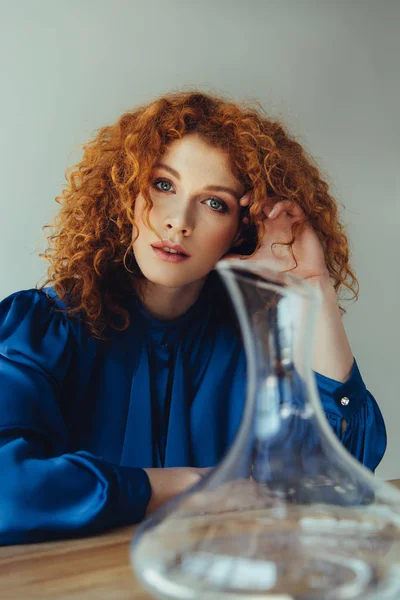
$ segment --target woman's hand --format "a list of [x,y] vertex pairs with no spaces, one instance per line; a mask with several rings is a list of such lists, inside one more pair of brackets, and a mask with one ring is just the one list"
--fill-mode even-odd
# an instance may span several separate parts
[[[323,247],[316,233],[309,222],[302,208],[295,202],[274,197],[267,200],[264,209],[264,233],[261,246],[251,258],[252,261],[259,261],[264,266],[281,272],[287,271],[302,279],[305,279],[320,291],[321,302],[317,315],[314,340],[313,370],[337,381],[343,382],[347,380],[351,372],[354,360],[349,342],[344,329],[334,287],[325,262]],[[292,226],[296,223],[300,224],[295,234],[295,240],[292,246],[283,245],[292,239]],[[241,198],[240,204],[243,208],[251,202],[250,192]],[[225,259],[244,258],[239,255],[226,255]]]
[[[263,240],[260,249],[251,257],[251,261],[260,261],[265,266],[278,271],[288,271],[300,278],[309,280],[320,279],[329,279],[329,275],[325,261],[323,247],[316,233],[308,221],[303,209],[295,201],[281,200],[275,197],[268,200],[264,209],[265,218],[263,222],[264,230]],[[288,243],[292,238],[292,226],[296,223],[300,224],[295,235],[295,240],[292,246],[282,245]],[[240,206],[247,206],[250,201],[250,193],[244,195],[240,201]],[[234,258],[230,254],[228,258]],[[240,255],[234,255],[235,259]]]
[[144,468],[149,478],[152,490],[152,495],[146,511],[146,516],[153,512],[170,499],[180,493],[191,487],[199,481],[211,469],[207,468],[179,467],[173,467],[169,468]]

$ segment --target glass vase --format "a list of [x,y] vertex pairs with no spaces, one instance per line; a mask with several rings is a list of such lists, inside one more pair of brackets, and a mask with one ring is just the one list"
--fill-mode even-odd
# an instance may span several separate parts
[[132,542],[131,557],[136,574],[146,589],[156,597],[185,600],[204,599],[345,600],[398,600],[400,596],[400,492],[394,487],[376,478],[346,451],[331,429],[321,406],[311,365],[312,339],[319,298],[317,291],[308,284],[288,274],[271,271],[250,260],[234,260],[218,262],[217,269],[227,288],[237,315],[247,359],[247,397],[240,427],[232,445],[222,460],[194,487],[167,503],[139,527]]

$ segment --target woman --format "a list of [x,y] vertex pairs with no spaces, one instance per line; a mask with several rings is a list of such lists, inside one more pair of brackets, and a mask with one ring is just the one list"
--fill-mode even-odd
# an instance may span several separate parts
[[196,92],[170,94],[122,116],[115,125],[101,129],[86,147],[82,162],[69,172],[68,185],[58,200],[62,206],[50,236],[46,257],[50,263],[46,288],[18,292],[0,303],[0,467],[2,486],[0,493],[1,543],[18,543],[93,533],[140,520],[170,498],[198,480],[203,470],[217,463],[233,439],[239,424],[245,396],[245,359],[240,340],[230,318],[225,296],[212,268],[221,257],[239,253],[281,270],[289,270],[320,288],[323,300],[318,322],[313,365],[323,405],[331,425],[348,449],[373,471],[383,455],[386,442],[384,424],[377,404],[365,387],[344,332],[336,294],[343,285],[357,294],[357,283],[349,265],[347,241],[337,218],[337,207],[316,167],[280,124],[253,109]]

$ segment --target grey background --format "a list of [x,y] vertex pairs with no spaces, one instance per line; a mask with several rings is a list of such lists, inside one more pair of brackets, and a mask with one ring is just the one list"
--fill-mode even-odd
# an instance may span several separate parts
[[[46,263],[37,257],[36,249],[44,248],[40,227],[56,214],[55,196],[61,192],[68,155],[76,145],[88,139],[98,127],[114,122],[121,112],[172,89],[193,86],[228,95],[236,99],[258,99],[272,116],[281,117],[312,153],[332,185],[332,192],[346,208],[342,213],[352,242],[353,261],[361,286],[360,300],[350,306],[344,322],[366,384],[378,400],[386,420],[389,440],[388,451],[377,473],[386,478],[400,478],[399,307],[399,266],[398,231],[400,223],[399,175],[400,37],[400,2],[395,0],[274,0],[34,0],[0,0],[1,129],[0,170],[1,178],[0,297],[33,286],[45,275]],[[77,151],[69,158],[69,165],[77,161],[80,155]]]

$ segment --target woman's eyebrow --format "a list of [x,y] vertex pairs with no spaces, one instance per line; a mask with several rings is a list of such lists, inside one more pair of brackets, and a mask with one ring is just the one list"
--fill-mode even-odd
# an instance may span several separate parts
[[[232,188],[226,186],[214,185],[209,185],[204,188],[205,191],[223,191],[229,193],[238,200],[242,197]],[[168,171],[173,175],[180,181],[180,176],[178,172],[174,169],[163,163],[157,163],[154,168],[162,168]]]
[[180,176],[178,172],[174,169],[163,163],[158,163],[153,167],[156,168],[162,168],[168,171],[173,175],[179,180],[180,180]]
[[207,191],[224,191],[231,194],[233,196],[238,200],[239,200],[241,196],[232,188],[224,186],[216,185],[210,185],[204,188]]

